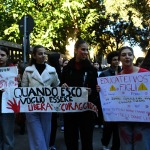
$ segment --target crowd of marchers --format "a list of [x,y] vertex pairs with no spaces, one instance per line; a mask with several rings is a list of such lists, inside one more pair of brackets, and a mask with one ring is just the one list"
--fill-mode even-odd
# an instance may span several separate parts
[[[0,150],[14,150],[14,137],[15,121],[20,125],[20,134],[25,134],[25,127],[27,131],[30,150],[56,150],[55,143],[58,124],[58,117],[61,123],[61,129],[64,133],[64,139],[67,150],[79,150],[79,138],[80,138],[82,150],[93,150],[93,132],[94,128],[102,128],[102,135],[101,142],[103,146],[99,148],[103,150],[150,150],[150,124],[143,122],[118,122],[114,121],[110,122],[105,121],[102,110],[101,99],[99,95],[102,87],[99,86],[97,82],[97,78],[145,72],[149,71],[141,67],[140,67],[145,57],[139,57],[134,65],[134,52],[132,48],[128,46],[124,46],[117,50],[107,54],[107,67],[103,68],[99,60],[90,61],[89,56],[89,45],[84,39],[78,39],[74,46],[74,56],[72,59],[68,59],[62,55],[58,53],[47,54],[47,51],[45,47],[41,45],[34,46],[32,51],[31,58],[29,63],[25,63],[19,60],[13,61],[9,60],[9,52],[8,47],[0,46],[0,67],[7,67],[18,66],[18,74],[17,78],[19,87],[35,87],[44,86],[57,87],[59,86],[64,88],[73,87],[86,87],[88,94],[88,101],[97,106],[98,110],[98,116],[92,111],[76,112],[68,113],[37,112],[23,113],[6,113],[8,114],[0,113]],[[0,92],[1,101],[2,99],[2,94],[5,89],[1,89]],[[111,141],[111,148],[109,146]],[[0,108],[4,106],[0,106]]]

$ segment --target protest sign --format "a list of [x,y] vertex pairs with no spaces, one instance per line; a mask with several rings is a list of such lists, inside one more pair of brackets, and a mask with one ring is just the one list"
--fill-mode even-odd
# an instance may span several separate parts
[[97,79],[98,83],[98,84],[101,88],[100,95],[100,99],[102,107],[104,117],[105,121],[118,121],[139,122],[150,122],[150,72],[145,72],[141,73],[138,73],[121,75],[106,77],[101,77]]
[[89,102],[88,101],[88,91],[83,87],[71,87],[67,88],[55,87],[18,87],[16,88],[7,88],[4,93],[3,91],[2,100],[2,113],[26,112],[78,112],[85,111],[89,110],[97,112],[97,107],[93,104]]
[[8,87],[17,87],[18,85],[17,79],[18,71],[17,67],[16,66],[12,66],[10,67],[1,67],[0,70],[0,90],[3,89],[7,88]]

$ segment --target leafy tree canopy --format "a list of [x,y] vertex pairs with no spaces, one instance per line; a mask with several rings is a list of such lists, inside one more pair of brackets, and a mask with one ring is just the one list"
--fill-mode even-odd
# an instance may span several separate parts
[[66,49],[65,47],[67,43],[69,38],[75,39],[79,37],[85,38],[92,47],[96,48],[98,54],[100,55],[119,48],[123,44],[124,40],[129,40],[133,44],[138,43],[144,50],[149,48],[148,43],[148,34],[149,5],[148,0],[142,0],[144,1],[136,0],[95,0],[59,0],[59,2],[55,0],[1,0],[0,7],[0,22],[1,26],[0,31],[0,39],[6,40],[14,42],[21,44],[23,35],[20,34],[18,26],[20,20],[24,15],[29,14],[34,18],[35,26],[30,36],[30,41],[31,45],[40,44],[44,45],[49,49],[54,51],[58,51],[65,54]]

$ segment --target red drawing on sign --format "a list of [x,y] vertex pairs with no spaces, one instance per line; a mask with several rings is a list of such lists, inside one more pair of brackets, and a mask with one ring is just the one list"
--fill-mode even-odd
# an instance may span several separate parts
[[12,100],[8,100],[7,104],[10,106],[5,108],[10,109],[11,109],[15,112],[20,112],[20,101],[18,101],[18,105],[15,99],[14,97],[12,102]]
[[141,141],[142,139],[142,134],[140,133],[134,133],[134,143],[138,141]]
[[1,80],[0,83],[0,88],[5,87],[7,86],[7,82],[5,80]]
[[131,138],[130,134],[127,133],[125,129],[120,129],[120,135],[123,140],[126,144],[131,143]]

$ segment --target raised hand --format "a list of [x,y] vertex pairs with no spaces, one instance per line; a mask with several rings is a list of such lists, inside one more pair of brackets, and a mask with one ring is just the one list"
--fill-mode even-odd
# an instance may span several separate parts
[[11,109],[15,112],[20,112],[20,100],[17,105],[17,103],[15,99],[14,97],[13,100],[8,100],[7,104],[10,106],[5,108]]

